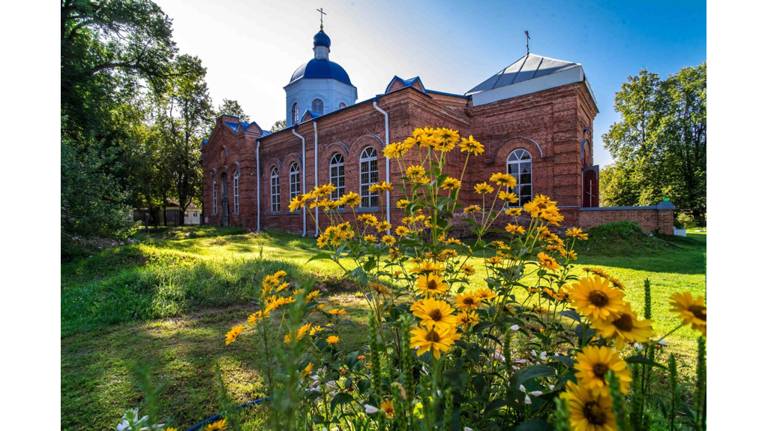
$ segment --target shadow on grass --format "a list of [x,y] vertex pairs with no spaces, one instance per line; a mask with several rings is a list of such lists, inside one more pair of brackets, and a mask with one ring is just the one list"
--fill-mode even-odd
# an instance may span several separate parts
[[[255,334],[246,332],[237,342],[229,346],[223,345],[224,334],[232,325],[243,322],[251,309],[242,306],[206,310],[183,318],[167,319],[148,323],[124,325],[95,337],[90,334],[79,334],[62,339],[62,430],[113,429],[125,409],[139,406],[143,400],[142,395],[132,380],[130,370],[131,364],[140,364],[150,369],[153,383],[159,390],[159,409],[164,415],[163,420],[183,429],[204,418],[217,412],[221,406],[217,391],[216,368],[220,367],[227,394],[235,402],[239,403],[264,395],[263,366],[270,360],[261,349]],[[354,348],[365,340],[365,305],[359,302],[352,305],[344,304],[351,313],[335,327],[348,347]],[[338,304],[339,300],[332,298],[333,303]]]

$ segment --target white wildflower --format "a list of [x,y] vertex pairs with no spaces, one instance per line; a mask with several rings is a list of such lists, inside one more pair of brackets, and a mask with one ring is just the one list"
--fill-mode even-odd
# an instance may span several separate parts
[[367,404],[364,405],[365,412],[366,414],[370,414],[369,415],[378,413],[379,409],[377,407]]

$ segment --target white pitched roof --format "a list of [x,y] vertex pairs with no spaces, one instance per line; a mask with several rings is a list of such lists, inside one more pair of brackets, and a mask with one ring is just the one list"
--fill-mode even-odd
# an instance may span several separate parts
[[587,81],[582,66],[578,63],[550,58],[534,54],[527,54],[468,91],[466,95],[472,96],[473,105],[481,105],[505,99],[548,89],[576,82]]

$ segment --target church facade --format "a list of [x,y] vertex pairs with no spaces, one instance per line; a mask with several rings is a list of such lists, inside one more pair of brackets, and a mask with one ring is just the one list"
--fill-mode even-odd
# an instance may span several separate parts
[[[407,79],[394,76],[382,93],[363,101],[357,101],[357,91],[345,70],[329,59],[331,40],[322,28],[313,39],[314,58],[297,69],[286,86],[286,128],[271,134],[254,122],[248,123],[231,116],[218,117],[212,135],[202,144],[202,165],[204,170],[203,219],[204,224],[239,226],[250,230],[279,229],[315,236],[323,227],[322,217],[316,224],[306,212],[289,213],[288,204],[292,198],[320,184],[333,183],[340,193],[355,191],[363,197],[360,211],[376,212],[396,226],[401,216],[394,204],[399,198],[396,191],[382,195],[369,192],[369,185],[385,179],[394,183],[401,178],[396,163],[390,163],[381,152],[385,145],[405,138],[417,127],[446,127],[458,130],[462,136],[473,135],[487,150],[467,170],[461,195],[471,204],[473,184],[486,180],[491,173],[503,171],[515,175],[518,183],[516,192],[522,204],[536,194],[545,194],[556,200],[566,218],[565,224],[590,226],[619,219],[637,219],[646,230],[672,230],[671,212],[659,207],[599,209],[599,167],[593,164],[592,123],[599,110],[582,67],[579,63],[553,59],[529,53],[463,94],[452,94],[427,88],[419,77]],[[458,156],[447,165],[448,175],[459,176],[463,160]]]

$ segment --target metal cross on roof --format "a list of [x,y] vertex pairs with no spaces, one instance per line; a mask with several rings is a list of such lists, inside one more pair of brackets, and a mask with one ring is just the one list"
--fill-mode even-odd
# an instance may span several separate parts
[[528,30],[525,30],[524,32],[526,39],[526,54],[530,54],[529,45],[530,38]]
[[323,16],[326,15],[328,15],[324,12],[323,8],[319,8],[321,9],[316,9],[320,14],[321,23],[320,28],[320,30],[323,30]]

